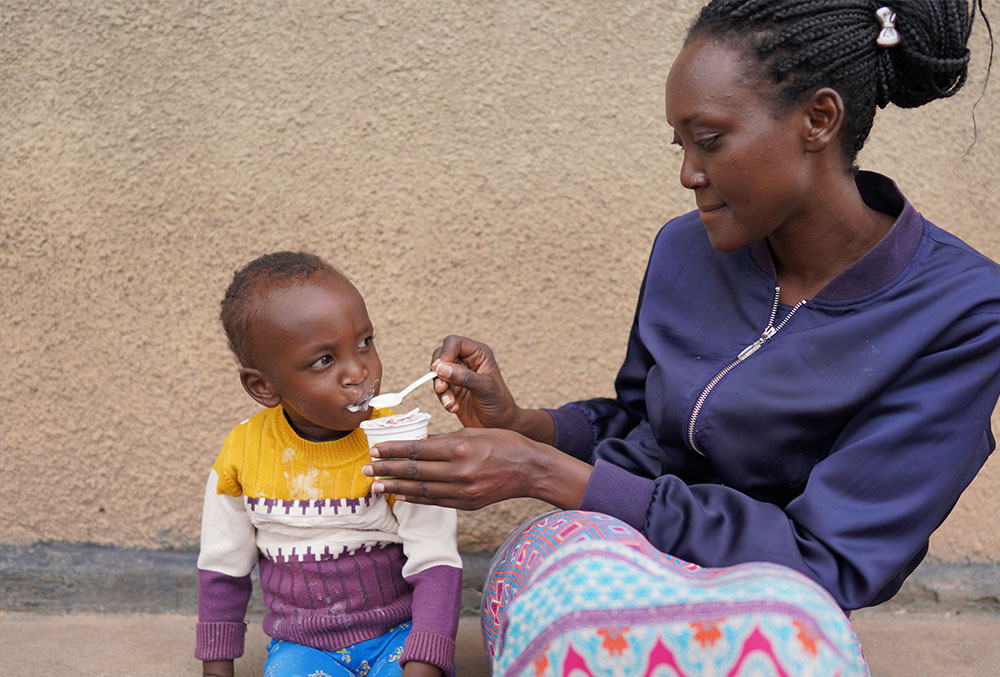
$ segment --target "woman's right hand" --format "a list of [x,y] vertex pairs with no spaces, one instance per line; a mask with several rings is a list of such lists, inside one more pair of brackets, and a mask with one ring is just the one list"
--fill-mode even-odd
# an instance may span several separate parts
[[542,410],[527,410],[519,408],[504,381],[491,348],[484,343],[450,334],[433,353],[431,366],[439,375],[434,381],[435,391],[443,407],[458,417],[465,428],[501,428],[516,431],[534,440],[549,444],[554,441],[554,427],[551,417]]
[[448,411],[458,416],[464,427],[512,428],[518,407],[504,381],[491,348],[486,344],[463,337],[451,335],[433,352],[431,366],[440,376],[434,382],[434,388],[443,407]]

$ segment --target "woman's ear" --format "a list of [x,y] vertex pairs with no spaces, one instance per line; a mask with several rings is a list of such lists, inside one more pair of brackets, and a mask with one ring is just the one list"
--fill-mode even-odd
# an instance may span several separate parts
[[844,105],[843,100],[839,93],[831,88],[825,87],[816,91],[804,104],[804,109],[806,124],[805,148],[807,152],[819,152],[837,142],[844,119]]
[[243,386],[249,396],[263,406],[269,408],[276,406],[280,403],[280,397],[275,391],[267,379],[261,372],[256,369],[244,367],[240,369],[240,379]]

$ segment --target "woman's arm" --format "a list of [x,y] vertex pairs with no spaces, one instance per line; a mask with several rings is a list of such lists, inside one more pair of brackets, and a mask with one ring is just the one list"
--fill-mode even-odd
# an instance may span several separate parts
[[381,443],[371,450],[373,458],[394,459],[373,461],[364,467],[367,476],[390,476],[390,478],[376,480],[372,488],[373,492],[398,494],[403,500],[468,510],[474,510],[510,498],[535,498],[564,509],[577,508],[586,488],[592,469],[590,465],[554,448],[509,430],[467,428],[455,432],[431,437],[425,440]]
[[459,336],[448,336],[432,356],[432,366],[439,375],[434,387],[443,406],[458,417],[466,429],[423,441],[382,443],[372,451],[373,458],[407,459],[403,461],[375,461],[364,468],[367,475],[389,475],[395,479],[376,481],[372,491],[401,494],[410,501],[472,510],[510,498],[533,497],[563,509],[576,509],[588,487],[592,470],[591,453],[596,443],[605,438],[626,438],[623,454],[635,450],[634,461],[626,465],[654,477],[662,470],[652,433],[645,421],[644,382],[653,361],[640,338],[634,321],[625,362],[616,379],[617,400],[604,398],[574,403],[555,411],[519,408],[504,382],[492,350],[486,344]]
[[642,530],[656,547],[675,556],[707,566],[724,566],[758,560],[780,563],[803,572],[824,586],[845,609],[876,604],[890,597],[925,554],[929,536],[940,525],[994,448],[989,421],[1000,391],[1000,315],[982,312],[951,325],[935,344],[860,409],[842,429],[828,455],[813,467],[800,494],[783,506],[753,498],[733,488],[715,482],[687,483],[671,473],[651,480],[607,462],[598,460],[580,507],[618,516]]

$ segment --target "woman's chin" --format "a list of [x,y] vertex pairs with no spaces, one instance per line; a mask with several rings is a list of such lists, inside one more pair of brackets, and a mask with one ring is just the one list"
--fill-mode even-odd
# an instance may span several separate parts
[[734,222],[727,207],[702,214],[702,222],[712,247],[722,253],[732,253],[750,245],[755,241],[748,229],[742,228]]
[[714,232],[710,229],[707,229],[709,241],[712,247],[721,253],[732,253],[741,249],[749,244],[742,239],[732,237],[727,233]]

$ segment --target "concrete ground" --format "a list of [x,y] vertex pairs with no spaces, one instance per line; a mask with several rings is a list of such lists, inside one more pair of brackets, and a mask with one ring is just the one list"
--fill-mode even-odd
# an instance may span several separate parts
[[[179,614],[109,614],[77,613],[61,615],[0,611],[0,676],[82,675],[88,677],[179,677],[200,675],[200,664],[191,656],[195,616]],[[919,675],[958,677],[1000,674],[1000,616],[996,613],[919,611],[871,609],[854,613],[852,619],[865,648],[873,676],[888,677]],[[488,673],[476,616],[463,616],[458,636],[457,677],[486,677]],[[266,640],[258,621],[250,623],[247,654],[237,662],[237,675],[261,675]]]

